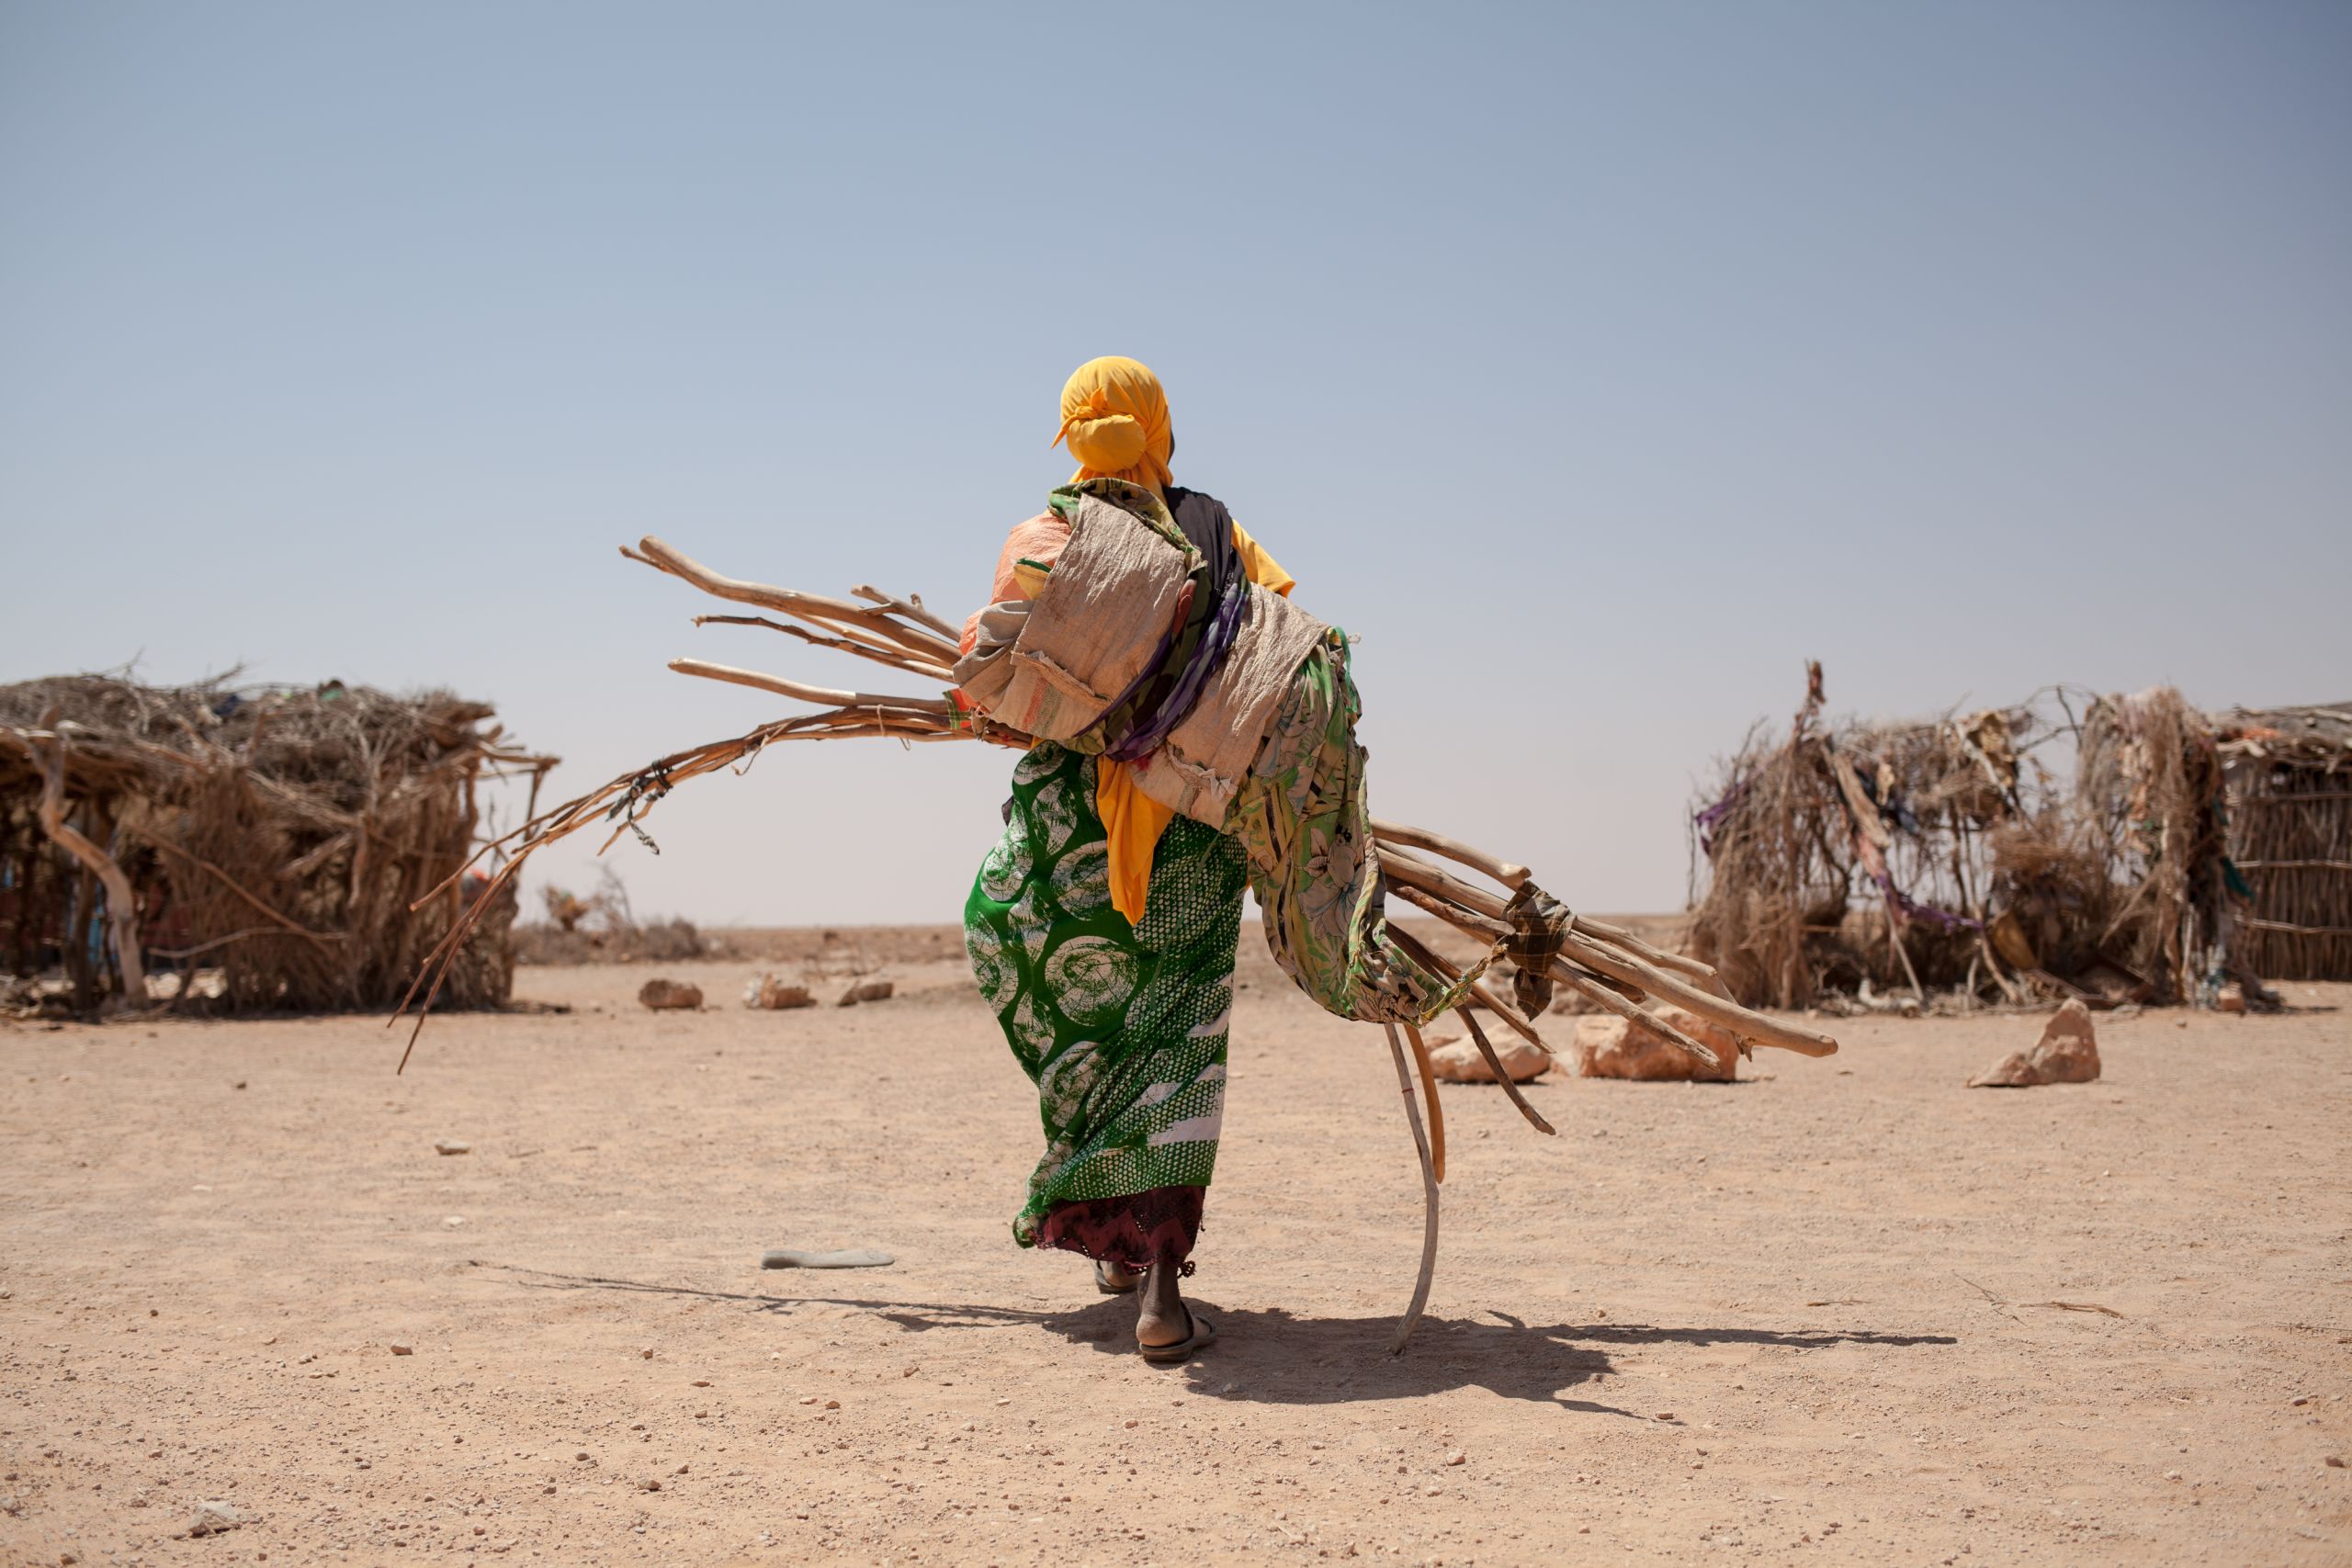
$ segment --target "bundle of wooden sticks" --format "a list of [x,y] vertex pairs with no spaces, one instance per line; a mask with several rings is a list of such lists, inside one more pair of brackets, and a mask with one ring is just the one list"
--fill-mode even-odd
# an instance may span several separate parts
[[[613,780],[528,822],[482,851],[499,861],[492,875],[492,894],[515,876],[532,852],[584,829],[609,823],[605,846],[640,826],[652,808],[682,782],[751,760],[773,742],[879,736],[911,743],[978,739],[1025,748],[1031,738],[943,696],[915,697],[821,687],[755,671],[681,658],[669,666],[681,673],[748,686],[817,706],[734,738],[693,748]],[[958,652],[956,628],[927,610],[918,595],[900,598],[861,585],[845,600],[726,578],[650,536],[621,553],[718,597],[776,615],[704,615],[694,623],[762,626],[952,688]],[[1751,1011],[1728,998],[1708,964],[1648,945],[1629,931],[1574,915],[1546,979],[1639,1024],[1713,1066],[1720,1064],[1714,1051],[1640,1004],[1653,996],[1724,1028],[1747,1047],[1763,1044],[1820,1057],[1838,1050],[1829,1037]],[[1510,897],[1531,882],[1528,869],[1417,827],[1373,821],[1385,889],[1395,898],[1494,947],[1511,932]],[[1401,1348],[1427,1302],[1437,1232],[1436,1184],[1444,1177],[1444,1126],[1429,1056],[1418,1028],[1390,1026],[1388,1036],[1424,1176],[1426,1217],[1422,1273],[1395,1348]],[[1471,1038],[1524,1119],[1546,1135],[1555,1132],[1511,1080],[1468,1003],[1472,1000],[1548,1055],[1532,1020],[1481,978],[1472,983],[1461,1014]],[[425,992],[409,1048],[470,924],[463,921],[430,956],[402,1010]],[[1457,980],[1465,971],[1393,924],[1391,936],[1434,972]],[[1476,873],[1502,892],[1463,879],[1442,862]],[[1412,1091],[1417,1077],[1429,1111],[1426,1132]]]

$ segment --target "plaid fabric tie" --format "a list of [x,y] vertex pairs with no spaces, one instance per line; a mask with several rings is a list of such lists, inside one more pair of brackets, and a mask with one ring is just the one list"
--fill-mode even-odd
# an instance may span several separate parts
[[1515,891],[1504,911],[1512,930],[1504,942],[1504,952],[1517,969],[1512,981],[1512,996],[1524,1015],[1532,1020],[1548,1009],[1554,992],[1549,968],[1561,951],[1574,917],[1571,911],[1530,881]]

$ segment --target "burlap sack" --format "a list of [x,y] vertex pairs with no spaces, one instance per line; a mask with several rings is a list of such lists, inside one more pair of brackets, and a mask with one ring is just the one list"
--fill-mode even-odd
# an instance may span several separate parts
[[1306,656],[1329,630],[1329,626],[1265,588],[1250,584],[1244,618],[1230,650],[1194,707],[1160,745],[1134,766],[1136,787],[1148,797],[1185,816],[1215,827],[1223,827],[1227,811],[1272,721],[1275,709]]
[[1148,670],[1174,620],[1178,601],[1193,566],[1193,552],[1172,544],[1121,508],[1091,494],[1080,496],[1071,522],[1071,535],[1003,663],[1008,670],[1002,689],[988,705],[997,718],[1043,739],[1064,740],[1084,732]]

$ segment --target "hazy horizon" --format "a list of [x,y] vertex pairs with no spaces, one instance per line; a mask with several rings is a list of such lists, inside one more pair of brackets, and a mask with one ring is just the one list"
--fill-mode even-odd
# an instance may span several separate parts
[[[2015,700],[2053,681],[2118,691],[2170,682],[2203,706],[2339,700],[2352,685],[2352,9],[2329,4],[1216,8],[1098,17],[1001,8],[57,6],[0,3],[0,681],[123,665],[166,684],[243,663],[254,681],[447,687],[492,701],[520,739],[564,756],[549,800],[791,705],[665,671],[684,652],[836,685],[887,684],[874,668],[753,629],[689,626],[713,603],[614,552],[650,532],[729,573],[832,592],[871,581],[957,619],[981,598],[1001,535],[1069,473],[1048,445],[1062,377],[1093,354],[1134,354],[1170,387],[1182,481],[1218,494],[1299,580],[1298,601],[1356,636],[1374,807],[1521,858],[1579,908],[1679,908],[1692,782],[1757,719],[1785,722],[1819,658],[1834,711],[1892,716]],[[654,816],[662,854],[612,851],[638,909],[730,925],[951,921],[993,835],[1012,759],[995,749],[838,744],[772,751],[744,778],[697,781]],[[585,888],[597,872],[581,844],[551,850],[540,875]]]

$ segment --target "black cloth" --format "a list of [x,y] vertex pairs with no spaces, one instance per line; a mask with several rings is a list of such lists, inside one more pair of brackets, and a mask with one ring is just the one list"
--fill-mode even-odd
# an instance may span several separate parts
[[1245,577],[1244,570],[1233,540],[1232,516],[1222,502],[1204,493],[1170,485],[1164,490],[1167,503],[1175,522],[1190,542],[1206,558],[1210,570],[1209,587],[1212,603],[1221,599],[1230,585]]

